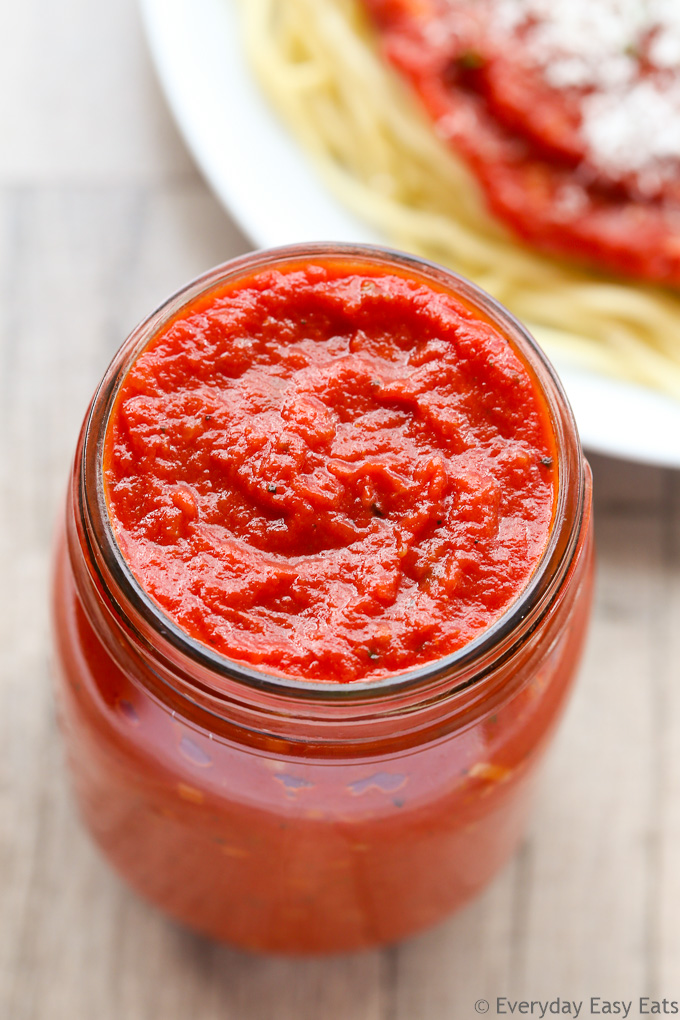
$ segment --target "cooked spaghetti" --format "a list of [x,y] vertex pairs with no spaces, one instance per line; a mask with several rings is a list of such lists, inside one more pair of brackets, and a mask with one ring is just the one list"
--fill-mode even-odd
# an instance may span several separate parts
[[515,239],[488,211],[483,194],[467,165],[438,137],[409,89],[383,61],[360,0],[241,0],[247,50],[260,83],[318,167],[330,188],[352,209],[399,247],[438,261],[475,280],[521,318],[549,351],[583,367],[657,387],[680,398],[680,298],[671,290],[599,274],[535,253]]

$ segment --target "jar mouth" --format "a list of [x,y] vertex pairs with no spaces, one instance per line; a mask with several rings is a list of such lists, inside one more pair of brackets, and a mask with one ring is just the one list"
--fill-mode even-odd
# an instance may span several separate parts
[[[551,605],[571,564],[582,528],[585,498],[584,464],[573,413],[556,372],[534,338],[502,305],[468,280],[425,259],[377,246],[316,242],[270,249],[245,255],[211,269],[175,293],[131,333],[114,358],[94,396],[83,430],[78,499],[98,588],[105,591],[112,610],[133,630],[145,646],[152,647],[151,633],[177,654],[200,668],[204,687],[206,675],[258,691],[305,701],[342,702],[383,698],[412,691],[446,679],[449,694],[476,685],[534,630]],[[315,260],[326,265],[346,262],[354,267],[394,269],[451,292],[484,320],[492,323],[511,344],[537,381],[548,408],[557,452],[557,491],[552,522],[545,548],[527,584],[505,612],[477,637],[448,655],[408,670],[362,681],[311,681],[258,669],[224,655],[190,636],[148,595],[127,564],[117,541],[106,502],[103,463],[104,442],[115,400],[127,372],[153,337],[186,305],[214,288],[261,270],[289,268]]]

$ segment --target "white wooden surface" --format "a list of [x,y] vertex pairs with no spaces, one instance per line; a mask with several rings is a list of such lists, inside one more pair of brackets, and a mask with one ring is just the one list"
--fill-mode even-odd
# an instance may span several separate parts
[[155,84],[132,0],[100,5],[86,0],[0,0],[0,822],[0,1019],[7,1020],[422,1020],[473,1018],[475,1000],[488,999],[496,1016],[496,997],[585,1000],[581,1016],[588,1016],[590,996],[621,1000],[649,996],[680,1000],[680,475],[595,458],[599,576],[593,628],[580,683],[555,747],[529,837],[518,856],[479,901],[438,929],[388,951],[311,962],[255,958],[194,938],[142,905],[110,874],[77,824],[65,778],[49,689],[47,592],[50,544],[77,431],[86,403],[110,356],[133,324],[173,289],[198,272],[247,248],[247,243],[207,191],[175,133]]

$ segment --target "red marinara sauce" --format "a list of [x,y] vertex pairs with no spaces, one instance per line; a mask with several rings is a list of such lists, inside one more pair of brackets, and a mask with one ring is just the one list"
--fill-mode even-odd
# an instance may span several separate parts
[[485,886],[521,838],[539,766],[574,679],[589,612],[592,572],[590,477],[565,397],[538,347],[503,309],[472,285],[428,263],[379,249],[316,245],[258,253],[218,268],[190,285],[135,330],[114,360],[93,400],[80,435],[54,575],[55,677],[59,714],[80,815],[118,872],[147,900],[201,932],[242,947],[267,951],[326,952],[389,943],[442,918]]
[[110,418],[105,451],[105,496],[124,558],[144,588],[182,629],[230,658],[303,679],[346,682],[380,676],[432,662],[468,643],[503,613],[526,585],[546,545],[555,497],[555,442],[548,410],[529,367],[495,326],[479,317],[459,297],[397,274],[349,264],[260,272],[191,302],[153,339],[126,374]]
[[437,131],[467,163],[482,190],[490,210],[520,238],[541,251],[633,277],[674,286],[680,282],[680,10],[656,0],[642,7],[612,0],[362,0],[376,28],[387,59],[412,83]]

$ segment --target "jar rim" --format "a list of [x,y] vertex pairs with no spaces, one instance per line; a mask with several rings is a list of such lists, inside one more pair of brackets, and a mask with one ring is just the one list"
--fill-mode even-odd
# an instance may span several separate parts
[[[187,661],[202,668],[202,678],[211,674],[254,691],[305,702],[346,703],[384,699],[434,685],[445,679],[449,695],[478,684],[533,631],[556,597],[576,551],[583,524],[585,500],[584,461],[572,409],[552,364],[526,328],[503,306],[475,284],[429,260],[381,246],[328,242],[311,242],[251,252],[214,267],[179,289],[131,332],[114,357],[93,398],[83,428],[77,497],[98,585],[108,591],[114,610],[129,623],[130,608],[147,633],[154,633]],[[443,288],[494,325],[511,344],[537,381],[548,409],[557,452],[557,492],[549,537],[529,581],[503,614],[474,639],[453,652],[412,669],[362,681],[311,681],[257,669],[220,653],[189,635],[148,595],[131,570],[116,539],[105,497],[103,462],[104,442],[112,409],[125,376],[148,343],[183,307],[205,293],[256,272],[313,263],[329,264],[346,262],[356,269],[362,265],[393,269]]]

